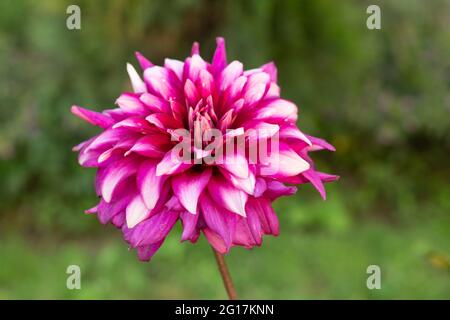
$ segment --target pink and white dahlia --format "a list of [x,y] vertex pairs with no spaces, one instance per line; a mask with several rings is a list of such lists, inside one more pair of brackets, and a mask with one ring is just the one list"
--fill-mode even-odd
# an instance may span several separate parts
[[75,147],[80,165],[97,168],[95,188],[101,202],[87,213],[96,213],[101,223],[111,223],[122,230],[125,240],[137,251],[139,259],[147,261],[155,254],[177,221],[181,220],[183,228],[181,241],[197,242],[201,231],[217,252],[226,253],[234,245],[250,248],[261,245],[263,234],[279,235],[278,219],[271,205],[277,197],[295,194],[297,188],[291,184],[312,183],[325,199],[323,183],[335,180],[336,176],[317,172],[308,152],[325,149],[334,151],[333,147],[325,141],[302,133],[296,125],[298,111],[295,104],[280,97],[280,89],[277,83],[277,71],[274,63],[270,62],[258,68],[244,71],[243,63],[237,61],[227,62],[224,39],[217,38],[217,48],[210,64],[200,56],[198,43],[193,44],[191,56],[184,61],[165,59],[164,66],[156,66],[140,54],[135,53],[143,72],[143,79],[131,64],[126,65],[134,91],[121,94],[116,101],[118,107],[98,113],[74,105],[71,112],[88,122],[103,129],[101,133]]

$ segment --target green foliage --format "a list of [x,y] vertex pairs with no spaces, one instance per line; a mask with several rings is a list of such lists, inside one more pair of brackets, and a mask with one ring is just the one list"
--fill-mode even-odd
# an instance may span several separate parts
[[[276,61],[283,95],[300,106],[299,126],[306,132],[325,138],[337,147],[336,154],[314,154],[320,170],[340,174],[343,179],[329,187],[329,199],[324,203],[310,186],[301,186],[298,195],[276,203],[282,226],[282,235],[276,239],[266,239],[264,247],[251,253],[237,248],[230,256],[239,290],[247,298],[449,298],[448,274],[426,261],[427,253],[436,251],[447,257],[449,248],[450,168],[446,162],[450,147],[449,87],[450,51],[450,2],[444,0],[348,1],[317,0],[255,1],[105,1],[8,0],[0,2],[0,140],[0,298],[94,298],[222,298],[224,293],[204,240],[199,246],[181,245],[173,234],[151,264],[141,264],[128,252],[115,232],[105,231],[93,217],[83,216],[82,211],[96,203],[93,187],[94,171],[80,168],[70,148],[98,131],[69,114],[72,103],[98,110],[111,107],[119,93],[129,88],[125,65],[127,61],[137,64],[132,54],[138,49],[156,63],[161,63],[166,56],[180,59],[186,56],[193,41],[200,41],[203,55],[210,58],[217,34],[226,37],[230,61],[238,58],[251,69],[271,60]],[[366,265],[377,262],[387,268],[386,290],[371,293],[364,287]],[[85,289],[75,293],[65,289],[65,267],[76,260],[86,272]],[[380,4],[382,12],[382,31],[371,31],[366,28],[366,7],[374,3]],[[66,9],[69,4],[79,4],[82,14],[82,30],[72,32],[66,28]],[[203,274],[200,279],[190,274]]]

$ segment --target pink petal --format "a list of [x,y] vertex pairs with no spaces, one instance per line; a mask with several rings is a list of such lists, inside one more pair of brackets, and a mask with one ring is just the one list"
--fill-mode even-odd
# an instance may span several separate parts
[[176,153],[175,148],[168,151],[165,155],[163,159],[158,163],[156,171],[156,175],[159,176],[166,175],[170,175],[182,172],[190,168],[192,165],[191,161],[186,161],[180,156]]
[[137,252],[139,260],[142,261],[146,261],[146,262],[150,261],[153,256],[159,249],[164,241],[164,239],[156,243],[146,246],[141,246],[137,248]]
[[303,177],[304,177],[311,182],[311,183],[318,191],[323,199],[324,200],[326,200],[326,192],[323,184],[320,178],[315,172],[315,171],[310,169],[302,173]]
[[230,211],[238,214],[245,217],[245,204],[247,200],[248,195],[243,191],[236,188],[228,183],[225,179],[218,177],[213,176],[210,180],[208,187],[209,194],[213,197],[212,198],[224,208]]
[[269,74],[271,82],[277,82],[277,69],[274,62],[270,62],[268,63],[267,63],[262,66],[261,67],[262,70],[268,74]]
[[191,55],[195,55],[196,54],[198,55],[200,52],[199,44],[197,41],[193,43],[191,50]]
[[158,176],[156,174],[156,161],[151,160],[147,160],[141,164],[137,173],[137,185],[141,195],[146,207],[150,210],[154,209],[160,197],[162,191],[162,187],[166,177]]
[[144,71],[144,81],[148,84],[150,92],[167,100],[175,99],[177,98],[176,79],[176,75],[171,76],[171,73],[166,69],[162,67],[156,66],[148,68]]
[[116,193],[122,193],[122,195],[117,196],[115,201],[111,201],[111,203],[108,203],[102,199],[98,207],[98,217],[101,223],[104,224],[108,223],[112,218],[121,212],[124,211],[132,199],[133,195],[129,188],[130,184],[125,184],[128,188],[127,192],[119,191]]
[[220,88],[221,91],[225,91],[238,77],[242,75],[243,71],[243,66],[241,62],[235,60],[225,67],[221,73],[219,78]]
[[151,132],[153,129],[146,120],[138,117],[130,117],[126,119],[121,121],[114,124],[112,128],[114,129],[119,128],[126,128],[130,129],[134,131],[140,132],[144,134]]
[[254,173],[250,170],[249,171],[248,177],[244,178],[239,178],[232,174],[228,171],[222,168],[218,168],[222,174],[234,187],[244,191],[248,194],[253,195],[255,191],[255,177]]
[[164,239],[173,227],[178,219],[178,213],[174,211],[166,210],[162,210],[161,212],[150,216],[149,218],[143,221],[128,231],[129,233],[128,240],[133,247],[137,247],[141,246],[154,244],[159,242]]
[[272,137],[279,132],[280,127],[276,124],[271,124],[263,121],[259,121],[249,120],[251,121],[244,122],[242,126],[244,127],[246,137],[251,141],[255,141],[261,139],[267,139]]
[[179,214],[182,221],[183,226],[183,230],[181,238],[181,241],[191,240],[192,239],[196,236],[197,230],[197,222],[199,217],[199,213],[194,215],[186,211],[183,212]]
[[272,82],[271,82],[267,91],[265,95],[264,99],[268,99],[279,98],[280,96],[280,88],[276,83]]
[[254,191],[254,196],[258,198],[259,197],[263,195],[267,188],[267,184],[264,178],[257,177],[256,179]]
[[184,86],[184,93],[188,103],[188,106],[192,106],[191,107],[196,105],[200,98],[200,95],[194,83],[189,79],[187,79]]
[[78,106],[72,106],[71,108],[71,112],[75,115],[88,122],[92,124],[93,125],[98,126],[105,129],[109,127],[113,124],[114,124],[114,120],[110,117],[101,113],[96,112],[85,109]]
[[110,148],[118,142],[131,137],[132,136],[137,134],[131,133],[127,130],[123,128],[118,128],[116,129],[110,129],[106,130],[97,136],[95,138],[91,143],[84,148],[84,152],[88,152],[92,150],[96,150],[101,149],[102,152]]
[[224,242],[226,247],[229,248],[231,244],[231,234],[230,227],[228,223],[226,215],[230,215],[226,210],[219,206],[215,204],[207,194],[203,194],[200,200],[200,204],[202,212],[202,216],[205,222],[210,229],[216,233],[222,238]]
[[172,178],[172,187],[176,196],[177,196],[182,205],[192,214],[197,214],[197,205],[198,199],[201,194],[208,183],[210,179],[212,171],[210,167],[202,172],[188,171]]
[[257,226],[252,224],[257,223],[253,220],[254,216],[259,217],[260,224],[263,231],[266,234],[279,235],[279,226],[278,219],[269,201],[263,198],[258,199],[250,199],[247,204],[246,208],[249,212],[252,217],[252,221],[251,223],[253,231],[257,234]]
[[163,157],[167,150],[167,146],[169,142],[168,136],[163,134],[154,134],[150,135],[147,135],[139,139],[124,155],[127,156],[131,153],[134,152],[141,155],[152,158],[159,158]]
[[222,161],[224,163],[218,163],[219,166],[224,168],[232,174],[238,178],[247,178],[249,175],[249,170],[248,165],[249,165],[245,156],[239,149],[232,154],[226,154]]
[[169,128],[174,129],[178,129],[182,127],[182,124],[178,121],[172,116],[168,114],[164,113],[154,113],[146,117],[146,120],[160,129],[164,131]]
[[308,137],[312,144],[312,146],[308,148],[308,151],[324,150],[323,149],[330,151],[336,151],[336,149],[330,144],[324,140],[322,139],[311,136],[308,136]]
[[139,99],[139,97],[133,94],[129,93],[123,93],[116,101],[116,103],[125,113],[129,114],[140,115],[145,115],[149,111],[146,107]]
[[199,77],[200,73],[201,70],[205,70],[207,69],[207,65],[205,61],[197,54],[193,54],[188,64],[188,78],[192,80],[195,83]]
[[[224,105],[228,105],[233,102],[239,97],[241,97],[241,94],[247,82],[247,77],[243,76],[239,76],[239,77],[230,83],[227,84],[228,87],[223,87],[225,88],[221,91],[225,90],[224,95]],[[245,102],[244,98],[242,101]],[[222,84],[221,87],[222,89]]]
[[139,97],[140,101],[144,103],[148,108],[150,111],[155,112],[162,112],[166,113],[170,112],[170,107],[168,103],[168,102],[161,98],[149,93],[144,93]]
[[111,219],[111,223],[116,227],[120,229],[125,225],[126,220],[126,216],[124,212],[121,212],[117,214]]
[[126,209],[126,220],[128,228],[132,228],[144,220],[149,216],[150,212],[150,211],[145,205],[143,200],[141,196],[141,194],[137,194],[129,204]]
[[[248,218],[238,217],[238,221],[236,222],[236,226],[235,230],[233,234],[233,244],[243,246],[247,248],[251,248],[255,246],[256,245],[259,245],[261,241],[261,235],[259,235],[259,239],[255,239],[251,231],[247,222],[248,222]],[[259,244],[257,242],[257,240],[259,240]]]
[[275,181],[269,181],[267,184],[267,188],[265,192],[264,191],[264,196],[272,200],[272,201],[282,196],[289,196],[295,194],[296,190],[298,189],[294,186],[287,186],[282,183],[283,182]]
[[167,59],[164,60],[164,67],[172,71],[177,76],[178,80],[180,80],[181,81],[183,76],[184,62],[178,60],[165,58]]
[[270,176],[279,178],[286,177],[294,176],[309,169],[311,165],[301,157],[294,151],[290,148],[281,144],[280,145],[280,150],[276,151],[272,151],[268,158],[267,157],[268,162],[264,166],[260,166],[260,174],[264,176]]
[[136,93],[142,93],[147,91],[146,85],[139,75],[135,69],[131,64],[127,63],[127,71],[129,75],[133,90]]
[[320,179],[325,182],[332,182],[338,180],[339,180],[340,177],[337,175],[333,175],[321,172],[316,172],[319,176]]
[[229,245],[227,246],[224,241],[217,233],[212,230],[208,228],[204,228],[203,231],[205,235],[205,236],[210,244],[215,250],[221,254],[226,254],[229,250]]
[[270,78],[269,75],[263,72],[258,72],[248,77],[247,82],[243,91],[244,99],[249,108],[255,105],[264,97],[270,82]]
[[128,158],[123,159],[118,161],[106,168],[106,171],[101,186],[101,194],[104,200],[109,203],[116,188],[119,184],[121,182],[125,179],[136,173],[138,167],[136,161]]
[[269,122],[276,121],[284,121],[297,122],[297,112],[298,114],[297,106],[291,102],[283,99],[274,99],[266,102],[259,108],[255,110],[254,119],[265,120]]
[[214,80],[213,76],[207,70],[203,69],[199,71],[199,88],[202,96],[205,98],[213,94],[215,94],[213,91],[215,87]]
[[286,139],[299,140],[303,142],[307,145],[311,146],[312,144],[310,140],[307,136],[300,131],[295,125],[286,125],[288,126],[283,126],[280,131],[280,136],[279,134],[280,139]]
[[135,52],[135,55],[142,69],[143,70],[144,70],[153,66],[154,66],[152,62],[151,62],[146,58],[139,52]]
[[220,37],[218,37],[217,39],[216,37],[216,42],[217,46],[212,60],[212,67],[214,71],[215,75],[219,73],[224,69],[227,64],[227,59],[226,55],[225,42],[224,38]]

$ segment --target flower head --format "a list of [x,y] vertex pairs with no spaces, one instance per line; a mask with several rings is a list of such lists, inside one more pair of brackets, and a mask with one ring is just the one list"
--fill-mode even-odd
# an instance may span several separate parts
[[98,113],[76,106],[72,106],[72,112],[88,122],[103,129],[101,133],[75,147],[79,154],[79,165],[97,168],[95,188],[101,202],[87,213],[96,213],[103,224],[111,223],[122,230],[125,239],[137,252],[140,260],[149,260],[159,248],[174,225],[180,219],[183,226],[182,241],[196,242],[201,232],[218,252],[225,253],[234,245],[250,248],[261,245],[263,234],[279,235],[278,219],[271,205],[277,197],[295,194],[297,188],[291,184],[312,183],[325,199],[324,182],[333,181],[338,177],[316,171],[308,152],[325,149],[334,151],[333,147],[323,140],[303,134],[296,126],[297,108],[295,104],[280,97],[280,89],[277,84],[277,69],[272,61],[258,68],[244,71],[243,63],[237,61],[227,62],[224,39],[217,38],[217,48],[210,64],[199,55],[198,43],[193,44],[191,56],[184,61],[165,59],[164,66],[156,66],[140,54],[135,53],[143,72],[143,79],[131,64],[126,65],[134,91],[121,94],[116,101],[118,107]]

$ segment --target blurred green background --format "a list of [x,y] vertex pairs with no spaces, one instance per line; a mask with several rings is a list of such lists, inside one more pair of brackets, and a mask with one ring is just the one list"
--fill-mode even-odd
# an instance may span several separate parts
[[[203,238],[197,245],[179,243],[180,228],[179,224],[150,263],[140,263],[113,226],[101,226],[95,216],[85,216],[82,211],[97,203],[93,187],[94,170],[80,168],[71,147],[99,131],[71,115],[69,108],[74,104],[98,110],[111,107],[116,97],[129,86],[125,66],[128,61],[136,65],[134,51],[139,50],[156,63],[162,63],[164,57],[183,59],[190,51],[191,42],[200,41],[203,57],[211,58],[216,35],[225,36],[230,60],[239,59],[250,69],[272,59],[277,63],[282,94],[300,106],[299,126],[305,131],[328,140],[338,148],[335,154],[315,153],[319,169],[341,175],[341,181],[327,185],[329,199],[324,203],[311,186],[301,186],[297,195],[276,202],[282,232],[278,238],[266,237],[263,246],[250,251],[235,247],[227,258],[240,298],[314,299],[318,298],[363,299],[450,298],[450,168],[448,160],[450,148],[450,1],[397,0],[393,1],[326,0],[258,1],[132,1],[122,0],[74,1],[33,1],[1,0],[0,5],[0,194],[0,298],[84,298],[226,298],[211,250]],[[66,267],[72,264],[80,265],[82,271],[81,290],[67,290],[66,285]],[[81,6],[81,30],[66,29],[66,8],[70,3]],[[366,269],[370,264],[380,265],[382,273],[382,290],[368,290]],[[381,5],[382,30],[367,30],[368,4]]]

